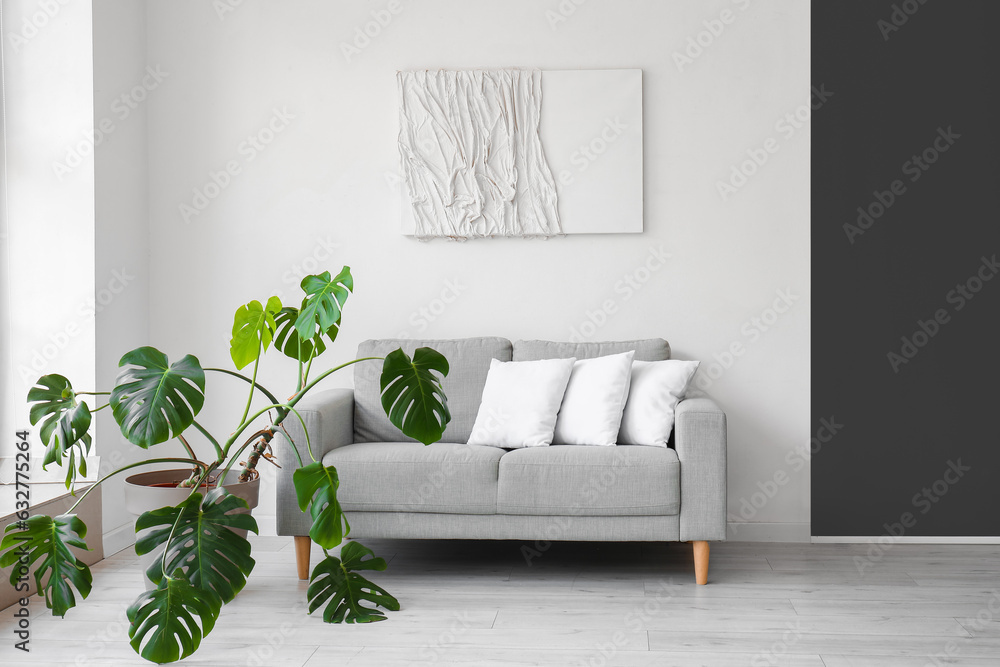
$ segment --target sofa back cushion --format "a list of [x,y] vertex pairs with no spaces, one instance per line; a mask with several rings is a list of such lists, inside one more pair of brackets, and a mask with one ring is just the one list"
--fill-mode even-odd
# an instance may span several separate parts
[[[418,347],[431,347],[446,357],[449,363],[449,375],[442,381],[452,419],[446,429],[441,441],[463,443],[468,442],[478,412],[491,360],[512,361],[512,346],[510,340],[494,337],[447,340],[384,339],[363,341],[358,347],[358,358],[374,356],[383,357],[399,347],[411,357]],[[362,362],[354,366],[355,401],[354,442],[393,442],[414,441],[401,433],[387,418],[381,405],[379,380],[382,366],[380,362]]]
[[627,352],[635,349],[634,361],[662,361],[670,358],[670,347],[668,342],[663,339],[656,338],[629,341],[568,343],[537,340],[518,340],[513,345],[513,361],[530,361],[542,359],[565,358],[574,357],[578,359],[585,359]]

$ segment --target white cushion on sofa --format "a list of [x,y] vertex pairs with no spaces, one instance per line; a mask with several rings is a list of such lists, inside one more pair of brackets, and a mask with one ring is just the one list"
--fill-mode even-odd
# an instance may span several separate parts
[[482,400],[468,445],[488,445],[511,449],[551,445],[558,413],[576,358],[516,362],[501,362],[495,359],[491,363],[483,393]]
[[630,385],[631,369],[635,352],[630,352],[580,360],[575,362],[556,422],[553,444],[611,446],[616,444]]
[[630,389],[622,419],[617,443],[623,445],[645,445],[666,447],[673,427],[675,411],[699,365],[699,361],[664,360],[653,362],[635,361],[632,365]]

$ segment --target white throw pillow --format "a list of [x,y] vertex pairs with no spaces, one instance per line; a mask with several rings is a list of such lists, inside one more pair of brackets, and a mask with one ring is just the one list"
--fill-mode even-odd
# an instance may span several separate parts
[[576,360],[556,422],[553,444],[611,446],[616,444],[629,390],[634,351],[588,359]]
[[516,362],[503,362],[492,360],[484,389],[482,401],[468,444],[493,446],[510,449],[551,445],[558,413],[576,358]]
[[635,361],[632,366],[630,393],[625,407],[618,439],[619,445],[645,445],[666,447],[673,427],[676,406],[684,396],[688,385],[698,368],[700,361],[665,360],[653,362]]

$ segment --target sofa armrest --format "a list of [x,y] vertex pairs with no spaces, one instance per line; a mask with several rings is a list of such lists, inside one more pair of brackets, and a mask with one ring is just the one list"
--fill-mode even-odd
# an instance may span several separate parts
[[[308,431],[313,455],[319,461],[332,449],[353,443],[354,393],[352,389],[333,389],[305,397],[296,407]],[[294,442],[290,442],[283,431],[279,430],[273,439],[277,456],[283,467],[278,470],[276,497],[276,523],[278,535],[307,536],[312,523],[309,515],[299,510],[292,476],[298,465],[298,459],[292,449],[296,449],[307,466],[311,461],[302,422],[292,412],[282,423]]]
[[675,447],[680,463],[681,489],[680,520],[680,541],[725,540],[727,515],[727,416],[715,402],[707,398],[692,398],[679,402],[675,415]]

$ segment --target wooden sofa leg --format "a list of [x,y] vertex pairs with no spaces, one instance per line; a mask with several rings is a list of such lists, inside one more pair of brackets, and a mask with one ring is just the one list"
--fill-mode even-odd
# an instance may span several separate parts
[[309,575],[311,540],[310,536],[295,536],[294,539],[298,577],[301,580],[309,580]]
[[695,565],[696,582],[699,586],[707,584],[708,577],[709,557],[710,550],[708,541],[693,541],[693,549]]

